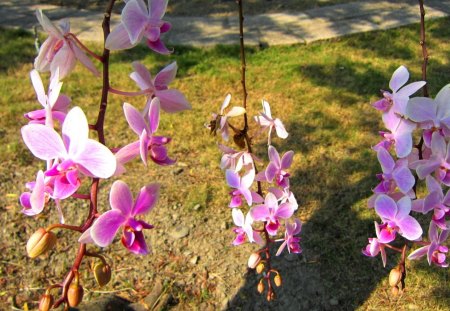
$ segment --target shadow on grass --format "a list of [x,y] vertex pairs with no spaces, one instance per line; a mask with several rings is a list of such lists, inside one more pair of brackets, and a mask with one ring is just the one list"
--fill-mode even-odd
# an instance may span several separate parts
[[24,30],[18,29],[6,29],[0,27],[0,42],[2,42],[0,49],[0,59],[2,60],[0,63],[0,72],[5,72],[10,69],[13,69],[23,64],[28,63],[32,63],[36,55],[36,51],[33,44],[34,40],[33,35],[29,32]]

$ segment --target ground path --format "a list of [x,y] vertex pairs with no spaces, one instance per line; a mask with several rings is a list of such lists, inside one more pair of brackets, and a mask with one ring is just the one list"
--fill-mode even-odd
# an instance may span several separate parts
[[[367,0],[307,10],[302,12],[264,14],[246,17],[245,24],[246,43],[250,44],[273,45],[301,43],[307,43],[319,40],[333,38],[348,34],[382,29],[386,29],[419,22],[417,0],[389,1]],[[34,12],[37,8],[43,9],[52,20],[70,17],[73,32],[78,35],[81,39],[95,41],[103,41],[100,27],[101,13],[52,5],[38,4],[30,0],[2,0],[0,4],[0,26],[25,28],[30,30],[37,24]],[[168,16],[164,18],[173,24],[173,29],[166,36],[164,40],[170,44],[201,46],[206,46],[218,44],[237,44],[238,16],[197,17],[174,17]],[[450,0],[426,0],[426,18],[432,18],[442,17],[450,14]],[[113,19],[113,25],[119,21],[120,17],[114,14]]]

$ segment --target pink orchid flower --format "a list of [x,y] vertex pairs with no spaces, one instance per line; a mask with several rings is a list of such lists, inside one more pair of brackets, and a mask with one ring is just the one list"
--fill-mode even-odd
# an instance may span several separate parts
[[377,174],[378,179],[382,181],[377,185],[373,191],[376,193],[392,193],[397,187],[403,194],[413,196],[414,198],[414,193],[411,191],[415,183],[415,179],[408,167],[408,161],[405,159],[399,159],[396,163],[387,150],[383,148],[379,148],[377,154],[378,159],[382,168],[383,174]]
[[284,188],[282,189],[273,187],[269,187],[268,191],[274,194],[279,202],[281,203],[285,203],[286,202],[290,203],[293,209],[296,210],[298,209],[298,205],[297,201],[293,192],[288,189],[290,188]]
[[287,246],[288,252],[291,253],[296,253],[298,254],[302,252],[302,250],[299,244],[300,240],[300,238],[294,236],[301,232],[302,224],[300,220],[296,218],[292,223],[286,220],[285,228],[286,226],[286,228],[284,240],[280,240],[280,241],[284,241],[280,246],[275,256],[279,256],[286,246]]
[[371,257],[375,257],[379,254],[381,254],[383,265],[385,267],[387,262],[387,258],[385,248],[385,243],[381,243],[380,240],[380,225],[376,222],[375,221],[375,226],[376,234],[377,238],[369,238],[369,243],[362,251],[362,253],[366,256]]
[[448,98],[450,98],[450,84],[448,84],[439,91],[434,100],[430,98],[422,97],[417,97],[410,99],[406,108],[406,114],[408,118],[415,122],[419,123],[420,128],[424,129],[423,137],[426,146],[430,148],[431,146],[431,142],[432,134],[437,131],[443,136],[450,137],[450,106],[448,103]]
[[54,184],[53,197],[59,199],[64,199],[70,196],[81,186],[79,172],[89,177],[108,178],[112,176],[116,169],[116,159],[110,150],[99,142],[88,138],[89,129],[86,117],[83,112],[78,106],[69,111],[62,126],[62,138],[53,128],[40,124],[31,124],[27,125],[22,128],[22,136],[25,143],[35,157],[40,159],[50,161],[54,161],[53,166],[45,172],[45,176],[54,177]]
[[42,212],[43,208],[44,208],[47,197],[47,192],[53,192],[52,189],[48,189],[45,184],[44,177],[45,179],[44,172],[40,170],[37,175],[36,181],[31,183],[27,183],[26,187],[30,189],[33,192],[25,192],[21,194],[20,198],[20,202],[23,208],[22,211],[25,215],[32,216],[36,215]]
[[397,232],[407,239],[412,241],[420,239],[423,231],[420,225],[416,219],[409,215],[411,208],[411,198],[405,196],[397,202],[387,195],[382,194],[377,197],[375,204],[375,211],[380,216],[384,223],[380,227],[379,241],[382,243],[388,243],[394,240]]
[[446,222],[446,216],[450,216],[450,192],[449,190],[445,196],[444,195],[441,184],[434,178],[432,176],[428,175],[426,179],[428,194],[424,199],[420,200],[415,200],[421,202],[421,207],[416,211],[426,214],[432,210],[433,210],[432,222],[433,222],[440,228],[444,230],[448,229]]
[[70,23],[66,20],[62,20],[59,25],[59,28],[54,25],[43,13],[41,10],[37,10],[36,13],[38,21],[49,36],[40,48],[39,53],[34,63],[34,67],[39,71],[44,72],[50,71],[53,76],[59,67],[59,78],[63,79],[74,69],[77,59],[89,70],[95,75],[100,76],[98,71],[92,62],[80,48],[76,39],[74,39],[74,35],[70,33]]
[[129,49],[135,47],[144,37],[149,48],[158,53],[167,55],[171,53],[160,39],[160,34],[169,31],[171,27],[170,23],[161,20],[165,14],[168,0],[149,0],[147,7],[143,0],[125,0],[126,4],[122,11],[121,19],[121,23],[113,29],[107,38],[105,45],[106,49],[115,50]]
[[157,184],[149,184],[141,189],[135,202],[133,202],[133,196],[127,184],[119,180],[113,183],[110,193],[110,200],[111,210],[101,215],[94,223],[90,229],[83,233],[79,240],[80,243],[89,243],[93,242],[101,247],[107,247],[113,240],[120,228],[123,227],[121,242],[129,251],[135,254],[144,255],[150,252],[145,241],[143,233],[143,229],[151,229],[154,227],[142,220],[137,220],[136,216],[146,214],[152,210],[158,201],[160,186]]
[[403,158],[408,156],[411,152],[412,148],[412,133],[416,127],[416,124],[399,116],[392,109],[382,115],[385,126],[390,132],[380,132],[380,134],[383,138],[383,140],[372,148],[377,151],[380,148],[384,148],[388,151],[393,144],[394,144],[396,153],[399,158]]
[[250,210],[251,215],[254,220],[259,221],[263,221],[267,222],[266,229],[269,234],[273,236],[277,234],[278,229],[280,225],[280,219],[286,219],[292,216],[295,210],[292,204],[287,202],[279,204],[275,194],[268,192],[265,198],[264,204],[255,206]]
[[288,134],[281,120],[277,118],[274,119],[271,114],[271,111],[269,103],[263,99],[262,104],[263,108],[263,112],[260,112],[260,116],[255,116],[255,120],[261,126],[262,130],[269,129],[268,136],[268,145],[271,145],[271,136],[272,130],[274,127],[278,137],[284,139],[288,137]]
[[405,86],[405,85],[409,78],[409,72],[405,66],[401,66],[397,68],[393,74],[389,83],[389,86],[392,91],[392,93],[385,91],[383,94],[384,98],[374,103],[373,106],[377,109],[386,112],[392,108],[394,112],[401,115],[405,114],[407,104],[410,96],[416,92],[426,84],[425,80],[411,83]]
[[161,108],[168,113],[172,113],[190,109],[192,107],[183,94],[179,91],[175,89],[168,89],[168,85],[172,82],[176,75],[177,71],[177,64],[174,62],[164,68],[152,79],[150,72],[146,68],[146,67],[138,62],[133,62],[133,67],[135,71],[130,74],[131,79],[136,82],[141,89],[146,92],[147,98],[147,110],[153,97],[159,97]]
[[294,152],[290,151],[286,152],[281,159],[278,152],[274,147],[270,145],[268,149],[268,153],[270,161],[266,169],[257,174],[256,180],[261,181],[273,183],[274,178],[277,185],[283,188],[289,188],[289,178],[290,174],[285,171],[291,166],[293,160]]
[[39,102],[45,109],[42,109],[29,112],[24,115],[31,123],[46,124],[53,127],[53,120],[56,119],[62,124],[63,123],[70,104],[70,99],[65,95],[59,93],[63,83],[59,81],[59,69],[58,67],[51,79],[47,95],[45,92],[43,84],[39,74],[36,70],[32,70],[30,74],[31,80],[33,85]]
[[219,149],[224,153],[221,159],[220,168],[223,170],[230,169],[238,173],[243,168],[247,171],[254,170],[254,161],[260,162],[261,160],[252,154],[245,151],[237,151],[222,144],[218,144]]
[[436,170],[436,176],[444,185],[450,186],[450,144],[447,144],[444,138],[439,132],[434,132],[432,136],[431,142],[431,146],[432,154],[430,158],[425,160],[419,160],[414,163],[418,177],[421,179],[423,179],[430,174]]
[[[245,114],[246,110],[242,107],[236,107],[238,106],[233,107],[225,114],[225,109],[229,106],[231,99],[231,94],[228,94],[225,99],[221,106],[219,114],[212,113],[213,120],[208,127],[214,134],[218,129],[222,136],[225,141],[229,141],[229,131],[228,118],[235,117]],[[213,123],[215,125],[210,125]]]
[[258,232],[254,231],[252,227],[253,220],[249,212],[245,217],[240,209],[234,208],[232,210],[232,216],[234,223],[237,227],[233,228],[233,232],[237,235],[233,243],[234,246],[242,244],[246,241],[246,236],[251,244],[254,242],[260,245],[263,245],[263,240]]
[[426,246],[420,248],[411,253],[408,257],[408,259],[413,260],[418,259],[422,257],[426,254],[429,265],[433,263],[438,266],[445,268],[450,265],[446,262],[446,255],[448,252],[448,247],[442,244],[447,240],[450,233],[450,230],[442,230],[440,234],[438,232],[437,227],[435,223],[431,222],[428,233],[430,244]]
[[133,159],[139,155],[146,166],[148,157],[155,163],[159,165],[170,165],[177,162],[169,157],[165,145],[171,141],[170,137],[158,136],[153,135],[157,130],[159,126],[160,108],[160,104],[159,100],[156,96],[151,102],[148,112],[142,116],[140,112],[130,104],[125,103],[123,107],[126,119],[131,129],[139,136],[139,140],[129,144],[118,151],[116,155],[119,165],[119,170],[122,171],[123,164]]
[[230,194],[232,198],[229,207],[238,207],[242,205],[242,197],[244,197],[250,207],[253,202],[252,190],[251,192],[250,188],[254,180],[255,175],[255,171],[253,170],[248,171],[245,175],[241,178],[238,173],[232,170],[226,170],[226,176],[227,184],[236,190],[231,191]]

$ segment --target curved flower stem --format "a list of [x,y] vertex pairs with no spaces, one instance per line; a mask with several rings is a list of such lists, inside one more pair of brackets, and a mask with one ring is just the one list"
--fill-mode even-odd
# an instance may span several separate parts
[[99,258],[105,266],[107,263],[104,257],[99,254],[90,252],[88,251],[86,251],[85,254],[85,256]]
[[122,91],[115,89],[110,86],[108,91],[111,93],[119,95],[127,96],[131,97],[143,95],[147,95],[151,93],[154,93],[149,89],[143,90],[136,92],[130,92]]
[[82,194],[74,193],[72,196],[73,198],[86,200],[90,200],[91,198],[92,197],[88,194]]
[[384,246],[397,252],[402,253],[402,248],[398,248],[388,244],[384,244]]
[[84,50],[90,55],[94,58],[101,62],[103,62],[103,61],[102,57],[98,55],[85,46],[73,33],[69,33],[65,36],[70,37],[76,41],[79,46],[80,47]]
[[75,231],[82,232],[82,227],[78,226],[69,225],[58,223],[57,224],[53,224],[47,227],[46,230],[46,231],[50,231],[57,228],[71,230]]

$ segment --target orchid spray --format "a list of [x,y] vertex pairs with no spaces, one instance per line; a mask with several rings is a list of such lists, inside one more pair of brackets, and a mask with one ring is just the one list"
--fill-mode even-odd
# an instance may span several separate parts
[[[365,256],[375,257],[380,253],[384,267],[387,263],[386,248],[401,253],[399,264],[390,271],[389,282],[392,294],[396,295],[405,288],[406,269],[405,264],[406,259],[414,260],[426,257],[429,264],[441,267],[448,267],[446,256],[448,252],[447,241],[450,231],[450,195],[448,191],[450,184],[450,85],[443,86],[434,99],[429,98],[426,77],[428,55],[425,38],[424,10],[423,1],[419,0],[421,20],[421,35],[420,42],[423,54],[422,81],[406,84],[409,79],[409,73],[406,67],[400,66],[393,74],[389,84],[392,92],[383,92],[384,98],[373,104],[376,109],[381,111],[383,122],[389,132],[380,132],[382,139],[374,148],[383,172],[376,175],[380,182],[373,190],[374,194],[369,200],[369,207],[374,208],[382,223],[375,222],[376,237],[369,239],[369,243],[362,251]],[[422,239],[423,229],[411,212],[418,214],[432,214],[428,227],[428,241]],[[416,194],[417,182],[425,180],[427,192],[420,199]],[[421,131],[419,144],[413,145],[413,134],[415,130]],[[410,97],[420,89],[423,91],[423,97]],[[416,245],[420,246],[407,256],[407,252]],[[398,241],[399,236],[403,238],[403,242]]]
[[[273,267],[271,262],[273,246],[279,244],[275,256],[279,255],[285,250],[289,253],[301,254],[299,234],[302,226],[301,221],[293,216],[298,207],[294,194],[290,191],[289,169],[293,161],[294,151],[289,151],[280,155],[276,148],[271,145],[271,137],[274,132],[280,138],[285,139],[288,134],[281,120],[272,116],[269,103],[263,99],[262,104],[263,111],[253,119],[259,128],[252,138],[249,133],[250,128],[247,108],[246,67],[243,27],[243,15],[242,0],[238,0],[239,12],[241,69],[241,81],[243,92],[243,102],[242,107],[236,106],[229,108],[231,100],[231,94],[227,95],[218,113],[212,113],[213,118],[207,125],[213,135],[219,132],[223,140],[228,142],[231,130],[234,142],[240,150],[236,150],[219,143],[219,148],[223,153],[220,167],[224,172],[227,184],[230,188],[230,201],[231,215],[235,226],[233,230],[235,237],[232,245],[240,245],[247,242],[259,244],[261,248],[250,255],[247,266],[262,275],[257,286],[257,291],[261,294],[265,293],[267,301],[271,301],[276,298],[274,288],[282,285],[281,273]],[[268,130],[268,156],[270,161],[264,169],[258,172],[257,162],[261,162],[253,152],[252,139],[266,130]],[[231,123],[231,119],[243,115],[243,128],[241,129]]]
[[[124,174],[126,163],[139,156],[145,165],[170,165],[176,162],[167,150],[172,138],[157,135],[161,110],[172,113],[190,109],[190,104],[180,91],[168,88],[168,84],[176,77],[177,65],[173,63],[164,68],[153,79],[145,66],[137,62],[133,62],[134,71],[131,76],[141,90],[132,92],[121,91],[111,87],[109,80],[109,49],[118,50],[132,48],[144,39],[151,50],[162,55],[171,53],[160,39],[160,34],[169,31],[170,24],[162,20],[167,6],[167,0],[148,0],[148,6],[141,0],[127,0],[122,13],[122,21],[110,34],[110,17],[116,0],[110,0],[104,16],[103,31],[106,44],[102,55],[98,55],[85,46],[70,30],[69,22],[64,20],[55,26],[42,11],[37,11],[37,17],[48,37],[41,47],[34,64],[35,68],[30,75],[39,102],[43,109],[34,110],[25,114],[30,123],[22,128],[22,138],[33,155],[46,162],[46,169],[37,172],[35,181],[26,184],[29,191],[23,192],[19,199],[25,215],[34,216],[39,214],[54,202],[60,217],[60,222],[38,229],[29,239],[26,247],[29,257],[34,258],[51,250],[57,241],[54,230],[65,229],[78,233],[78,250],[73,264],[61,283],[50,284],[40,301],[39,310],[48,310],[64,304],[64,308],[74,307],[82,301],[84,291],[81,282],[82,261],[87,255],[98,260],[92,270],[97,283],[102,286],[108,283],[111,278],[111,267],[103,255],[87,244],[91,243],[100,247],[108,247],[120,230],[122,245],[133,254],[142,255],[152,252],[145,240],[144,229],[153,229],[152,225],[140,218],[157,206],[160,190],[158,183],[149,183],[143,186],[133,199],[134,190],[122,181],[116,180],[112,185],[109,196],[110,210],[102,213],[98,208],[99,181]],[[80,107],[69,108],[71,101],[69,97],[60,93],[63,83],[60,79],[67,78],[78,61],[95,75],[100,75],[90,57],[101,63],[103,82],[99,110],[95,123],[90,123]],[[124,116],[133,132],[138,136],[136,141],[113,148],[106,146],[104,126],[109,92],[121,95],[145,97],[143,107],[139,109],[128,103],[123,104]],[[90,202],[84,223],[75,225],[66,224],[64,217],[64,200],[73,198]],[[50,83],[46,93],[39,72],[50,72]],[[98,141],[88,137],[91,130],[97,133]],[[91,184],[89,193],[82,193],[83,185]],[[59,296],[54,299],[56,290]]]

